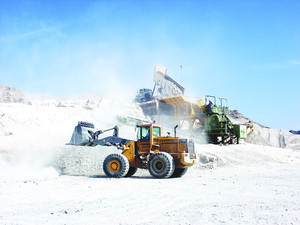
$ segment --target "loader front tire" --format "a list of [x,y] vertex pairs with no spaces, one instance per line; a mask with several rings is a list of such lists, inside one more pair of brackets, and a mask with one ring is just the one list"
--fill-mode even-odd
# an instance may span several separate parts
[[150,158],[148,162],[148,169],[151,175],[156,178],[167,178],[171,176],[173,174],[175,167],[174,161],[172,156],[169,154],[165,152],[159,152],[154,154],[150,157]]
[[174,172],[171,176],[171,178],[181,177],[187,172],[188,168],[175,168]]
[[129,169],[129,164],[128,160],[124,155],[116,153],[112,154],[111,154],[106,157],[103,163],[103,169],[105,173],[108,177],[112,177],[117,178],[123,177],[128,173]]
[[136,173],[137,169],[136,167],[130,167],[127,174],[126,173],[125,177],[130,177],[134,175]]

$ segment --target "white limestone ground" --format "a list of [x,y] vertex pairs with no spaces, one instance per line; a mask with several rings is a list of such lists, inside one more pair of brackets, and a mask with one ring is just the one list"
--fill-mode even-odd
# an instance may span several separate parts
[[[273,147],[269,144],[259,143],[260,138],[266,139],[264,131],[272,144],[279,143],[280,135],[271,129],[257,127],[255,139],[257,144],[243,143],[239,145],[219,146],[204,144],[195,144],[200,157],[200,162],[188,170],[187,174],[181,178],[169,179],[156,179],[151,177],[148,171],[140,170],[131,178],[114,179],[106,177],[102,169],[102,163],[106,155],[118,150],[110,147],[77,147],[64,145],[70,140],[74,127],[79,120],[92,122],[100,129],[112,128],[117,122],[115,115],[123,115],[143,118],[141,112],[131,104],[112,100],[101,96],[85,96],[60,99],[47,97],[37,98],[22,95],[23,101],[0,102],[0,224],[299,224],[300,196],[300,156],[298,136],[289,136],[289,140],[294,140],[294,145],[289,145]],[[134,127],[120,123],[120,137],[135,139]]]

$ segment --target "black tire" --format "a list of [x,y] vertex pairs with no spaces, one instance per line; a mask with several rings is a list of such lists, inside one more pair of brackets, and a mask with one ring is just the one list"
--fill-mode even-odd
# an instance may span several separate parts
[[171,176],[171,178],[181,177],[187,172],[188,168],[175,168],[174,172]]
[[212,135],[210,135],[209,138],[209,143],[212,144],[219,144],[222,143],[218,140],[218,136]]
[[124,155],[116,153],[112,154],[111,154],[106,157],[103,163],[103,169],[105,173],[108,177],[113,177],[118,178],[123,177],[128,173],[129,169],[129,164],[128,160]]
[[127,177],[131,177],[132,176],[136,173],[137,169],[136,167],[130,167],[126,175],[124,176]]
[[171,176],[173,174],[175,167],[174,161],[171,155],[165,152],[159,152],[154,154],[150,157],[150,158],[148,162],[148,168],[150,173],[153,177],[160,178],[167,178]]
[[237,137],[233,136],[231,136],[230,139],[229,143],[232,144],[238,144],[238,142],[239,142]]

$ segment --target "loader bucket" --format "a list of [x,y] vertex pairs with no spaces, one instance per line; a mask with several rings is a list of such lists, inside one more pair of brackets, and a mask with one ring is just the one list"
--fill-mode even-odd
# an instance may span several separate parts
[[78,122],[78,124],[74,129],[70,142],[67,144],[72,145],[79,145],[83,146],[87,145],[90,146],[94,146],[97,145],[93,143],[93,135],[95,131],[94,126],[93,124],[84,122]]

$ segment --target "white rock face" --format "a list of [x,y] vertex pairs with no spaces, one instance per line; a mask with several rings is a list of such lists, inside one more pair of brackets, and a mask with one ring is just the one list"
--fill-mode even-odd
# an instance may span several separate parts
[[5,86],[0,84],[0,102],[9,103],[9,102],[13,102],[24,103],[25,101],[25,97],[23,93],[15,88]]
[[250,143],[268,146],[270,146],[282,148],[288,148],[300,150],[300,135],[295,135],[286,130],[280,129],[266,128],[254,123],[254,129],[252,133],[249,136],[246,141]]
[[[253,121],[250,122],[253,124],[253,131],[250,133],[245,141],[249,143],[254,144],[266,146],[271,146],[281,148],[288,148],[300,150],[300,135],[295,135],[286,130],[282,129],[277,129],[266,127]],[[234,110],[229,117],[231,121],[235,124],[244,124],[249,121],[250,121],[250,119]]]

